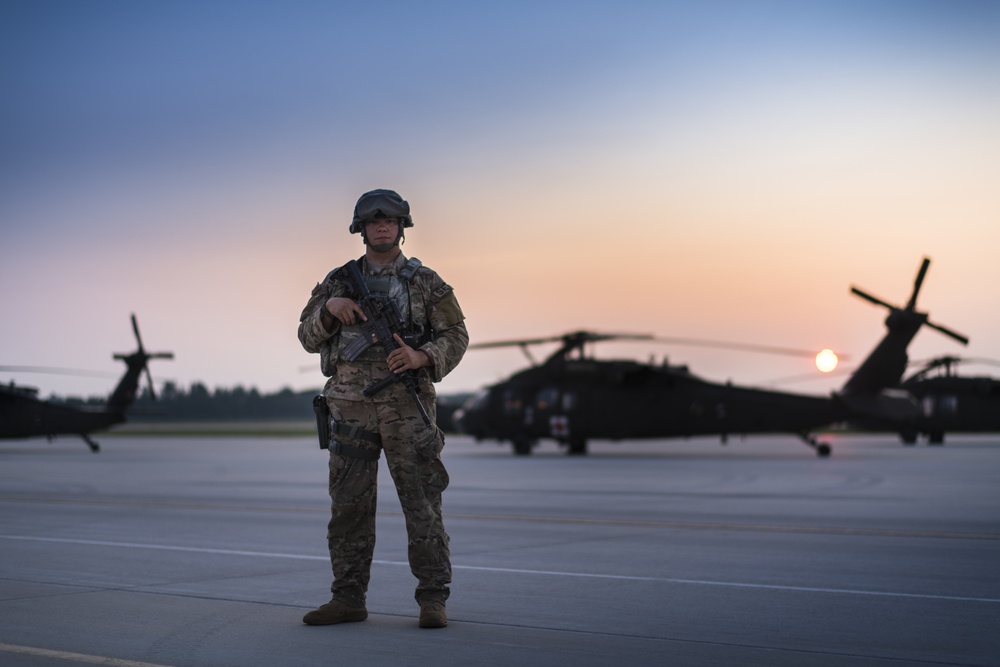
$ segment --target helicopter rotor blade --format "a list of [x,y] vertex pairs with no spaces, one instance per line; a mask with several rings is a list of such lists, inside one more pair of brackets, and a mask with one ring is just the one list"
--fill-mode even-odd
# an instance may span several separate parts
[[118,373],[107,372],[68,368],[39,366],[22,366],[15,365],[11,366],[0,366],[0,371],[4,372],[38,374],[50,374],[65,375],[87,377],[94,377],[109,378],[118,377]]
[[506,340],[471,344],[469,348],[481,349],[516,346],[523,348],[527,346],[549,343],[592,342],[623,339],[628,340],[650,340],[654,337],[648,334],[601,333],[582,330],[557,336],[543,337],[539,338]]
[[144,349],[139,331],[135,314],[133,313],[131,316],[131,321],[133,329],[137,342],[140,353],[144,353]]
[[[772,354],[787,356],[815,358],[817,351],[772,346],[705,339],[657,337],[651,340],[671,344],[705,347]],[[838,358],[842,360],[850,359],[848,355],[837,353]]]
[[905,309],[912,311],[915,309],[917,297],[920,290],[931,260],[924,256],[922,264],[918,272],[911,297]]
[[[134,313],[131,316],[131,322],[138,346],[138,354],[142,355],[144,364],[146,364],[144,368],[149,392],[152,399],[157,400],[153,379],[147,363],[149,359],[157,358],[162,359],[174,359],[174,354],[169,352],[163,353],[147,353],[144,348],[137,323],[137,319]],[[115,355],[117,359],[120,355]]]
[[539,365],[537,361],[531,353],[528,344],[520,345],[520,347],[522,352],[528,360],[531,366],[537,366]]
[[[791,356],[812,358],[816,356],[816,351],[709,339],[674,337],[662,337],[645,334],[613,333],[605,334],[587,331],[579,331],[559,336],[531,339],[496,341],[469,345],[469,348],[483,349],[510,346],[519,346],[526,352],[527,346],[542,343],[562,342],[566,344],[621,340],[645,341],[668,344],[705,347]],[[843,360],[849,359],[849,355],[837,353],[839,358]],[[534,361],[529,354],[529,361]]]
[[1000,367],[1000,360],[985,358],[978,358],[956,357],[954,362],[977,365],[984,365]]
[[564,340],[568,339],[579,338],[589,342],[595,342],[615,340],[654,340],[654,336],[647,334],[610,333],[606,334],[582,331],[575,334],[571,334],[564,336]]
[[857,288],[852,286],[850,292],[876,305],[879,305],[887,308],[891,310],[898,310],[898,308]]
[[923,324],[938,331],[954,339],[964,345],[968,345],[969,341],[969,338],[940,325],[935,324],[928,321]]
[[507,347],[533,345],[562,341],[562,337],[550,337],[546,338],[527,339],[517,340],[509,340],[470,344],[469,348],[483,349],[503,347]]
[[1000,360],[985,358],[980,358],[962,357],[949,355],[926,359],[911,361],[908,366],[917,368],[909,377],[908,380],[915,381],[928,377],[931,373],[939,368],[944,367],[947,375],[952,375],[952,368],[962,364],[973,365],[977,365],[1000,366]]
[[153,400],[157,400],[152,377],[147,365],[145,369],[145,374],[147,379],[147,383],[150,395]]

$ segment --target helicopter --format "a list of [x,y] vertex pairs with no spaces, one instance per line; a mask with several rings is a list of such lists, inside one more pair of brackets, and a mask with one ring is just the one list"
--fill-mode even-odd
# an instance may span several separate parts
[[135,400],[141,375],[145,371],[150,394],[155,400],[155,393],[147,362],[153,358],[172,359],[173,353],[147,353],[143,346],[134,313],[131,320],[138,347],[132,354],[114,354],[112,358],[126,362],[126,370],[105,404],[98,406],[73,407],[39,399],[35,389],[16,385],[0,385],[0,439],[15,439],[44,436],[51,440],[58,435],[73,435],[81,437],[94,453],[100,452],[100,445],[90,436],[93,432],[103,430],[126,421],[126,412]]
[[460,431],[483,440],[511,441],[515,454],[527,455],[542,437],[554,439],[572,454],[586,454],[588,439],[614,440],[719,435],[724,444],[730,435],[789,433],[797,435],[821,457],[829,457],[832,447],[811,434],[814,430],[854,418],[876,418],[894,423],[908,423],[919,415],[919,406],[913,395],[888,390],[898,386],[907,363],[906,348],[924,324],[967,344],[967,338],[928,321],[927,315],[916,311],[915,302],[930,262],[926,257],[918,273],[907,308],[896,308],[854,287],[852,293],[890,309],[886,335],[852,375],[841,390],[825,396],[775,391],[708,381],[692,374],[686,365],[657,365],[627,360],[599,360],[584,353],[585,344],[611,340],[638,340],[675,342],[679,339],[657,339],[650,335],[577,331],[553,337],[474,344],[470,348],[518,346],[527,353],[528,346],[561,341],[561,346],[542,363],[536,364],[478,392],[452,416]]
[[828,397],[786,393],[710,382],[693,375],[685,365],[658,365],[628,360],[599,360],[584,354],[584,344],[612,340],[655,340],[654,336],[639,334],[607,334],[580,330],[557,337],[481,344],[476,347],[494,347],[562,341],[561,347],[540,364],[524,370],[472,397],[453,417],[460,431],[478,439],[511,440],[515,454],[528,455],[540,438],[552,438],[568,448],[568,454],[586,454],[587,440],[597,438],[610,440],[721,435],[724,443],[729,435],[786,431],[799,435],[823,457],[830,455],[830,445],[812,438],[809,431],[842,418],[839,406]]
[[[850,425],[860,428],[897,431],[903,444],[913,445],[922,433],[932,445],[943,444],[945,431],[980,432],[1000,429],[1000,381],[987,377],[958,377],[954,369],[961,362],[996,363],[989,360],[966,360],[953,356],[944,356],[930,360],[904,380],[904,375],[909,364],[906,348],[922,325],[936,330],[964,345],[969,343],[968,337],[929,321],[927,314],[916,311],[916,297],[931,261],[924,257],[910,301],[903,307],[895,306],[853,287],[852,293],[890,311],[885,323],[889,331],[871,356],[844,388],[844,398],[853,412]],[[880,410],[877,402],[893,395],[906,397],[913,405],[913,409],[902,412]]]
[[1000,365],[994,360],[965,358],[953,356],[941,356],[921,363],[919,368],[900,383],[899,389],[905,391],[918,402],[920,409],[916,416],[897,422],[873,420],[861,421],[858,425],[876,430],[897,430],[903,445],[915,445],[919,436],[924,436],[930,445],[944,445],[946,432],[982,433],[1000,431],[1000,380],[986,376],[959,376],[957,366],[961,364],[977,364]]

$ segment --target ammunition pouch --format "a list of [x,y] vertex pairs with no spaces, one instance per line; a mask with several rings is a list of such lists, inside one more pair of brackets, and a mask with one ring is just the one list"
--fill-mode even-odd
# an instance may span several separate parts
[[423,333],[410,333],[402,334],[401,337],[408,346],[414,349],[418,349],[423,345],[431,341],[431,336],[425,332]]

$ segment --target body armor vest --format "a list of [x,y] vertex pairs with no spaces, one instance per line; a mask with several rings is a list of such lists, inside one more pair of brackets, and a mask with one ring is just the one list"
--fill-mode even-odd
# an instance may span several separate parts
[[[410,282],[421,262],[415,258],[411,258],[398,275],[363,276],[366,286],[374,297],[390,301],[394,303],[401,320],[404,324],[404,330],[399,333],[406,343],[416,349],[426,341],[423,323],[415,323],[412,319]],[[342,326],[340,337],[340,349],[343,349],[352,343],[361,333],[359,324]],[[384,361],[386,356],[380,345],[373,345],[360,355],[355,361],[360,362]]]

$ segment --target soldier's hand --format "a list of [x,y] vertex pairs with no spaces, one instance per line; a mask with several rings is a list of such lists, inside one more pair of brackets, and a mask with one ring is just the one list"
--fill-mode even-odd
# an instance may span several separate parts
[[348,325],[354,325],[359,317],[361,321],[368,321],[362,308],[356,303],[350,299],[342,297],[332,297],[325,302],[326,309],[343,324]]
[[387,358],[388,364],[391,371],[398,374],[408,370],[415,370],[422,367],[431,365],[430,358],[425,352],[414,349],[406,344],[400,336],[394,333],[393,338],[400,347],[390,353]]

